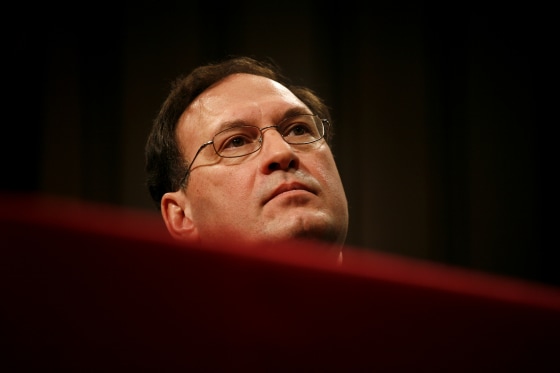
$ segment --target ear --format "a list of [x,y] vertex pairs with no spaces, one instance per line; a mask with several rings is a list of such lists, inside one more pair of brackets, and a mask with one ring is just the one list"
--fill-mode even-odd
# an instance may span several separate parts
[[161,201],[161,212],[167,228],[172,237],[180,240],[191,241],[198,241],[198,231],[192,219],[192,213],[190,203],[188,199],[182,190],[177,191],[164,194]]

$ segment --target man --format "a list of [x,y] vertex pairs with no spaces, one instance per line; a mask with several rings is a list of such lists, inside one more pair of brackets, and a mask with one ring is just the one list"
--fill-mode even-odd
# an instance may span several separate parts
[[344,190],[328,141],[331,135],[330,116],[327,106],[309,89],[292,85],[279,72],[276,66],[245,57],[239,57],[197,68],[185,77],[176,80],[155,121],[146,145],[147,184],[152,198],[160,210],[168,230],[173,237],[191,242],[214,243],[227,239],[259,244],[294,239],[310,239],[342,245],[346,237],[348,225],[348,207]]

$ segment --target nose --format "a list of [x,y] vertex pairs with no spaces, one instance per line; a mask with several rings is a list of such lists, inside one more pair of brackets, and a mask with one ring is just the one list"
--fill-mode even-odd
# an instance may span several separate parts
[[293,147],[285,141],[275,127],[268,127],[263,129],[263,140],[260,157],[261,161],[260,166],[262,173],[269,173],[278,170],[287,170],[291,168],[297,168],[299,165],[299,157],[294,151]]

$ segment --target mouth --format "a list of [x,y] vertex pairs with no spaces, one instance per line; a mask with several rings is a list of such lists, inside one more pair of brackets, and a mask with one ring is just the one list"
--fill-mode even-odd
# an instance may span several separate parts
[[288,192],[295,191],[303,191],[308,192],[314,194],[316,194],[316,192],[307,186],[303,184],[295,182],[296,183],[291,183],[283,184],[278,187],[265,199],[264,204],[268,203],[270,201],[280,195]]

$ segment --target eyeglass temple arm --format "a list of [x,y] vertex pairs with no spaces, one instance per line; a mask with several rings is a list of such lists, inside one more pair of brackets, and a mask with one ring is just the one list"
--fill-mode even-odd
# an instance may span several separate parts
[[184,184],[190,172],[192,166],[195,160],[201,151],[207,146],[213,143],[212,139],[211,141],[209,141],[200,146],[189,165],[184,175],[181,180],[180,185],[182,187],[184,187]]

